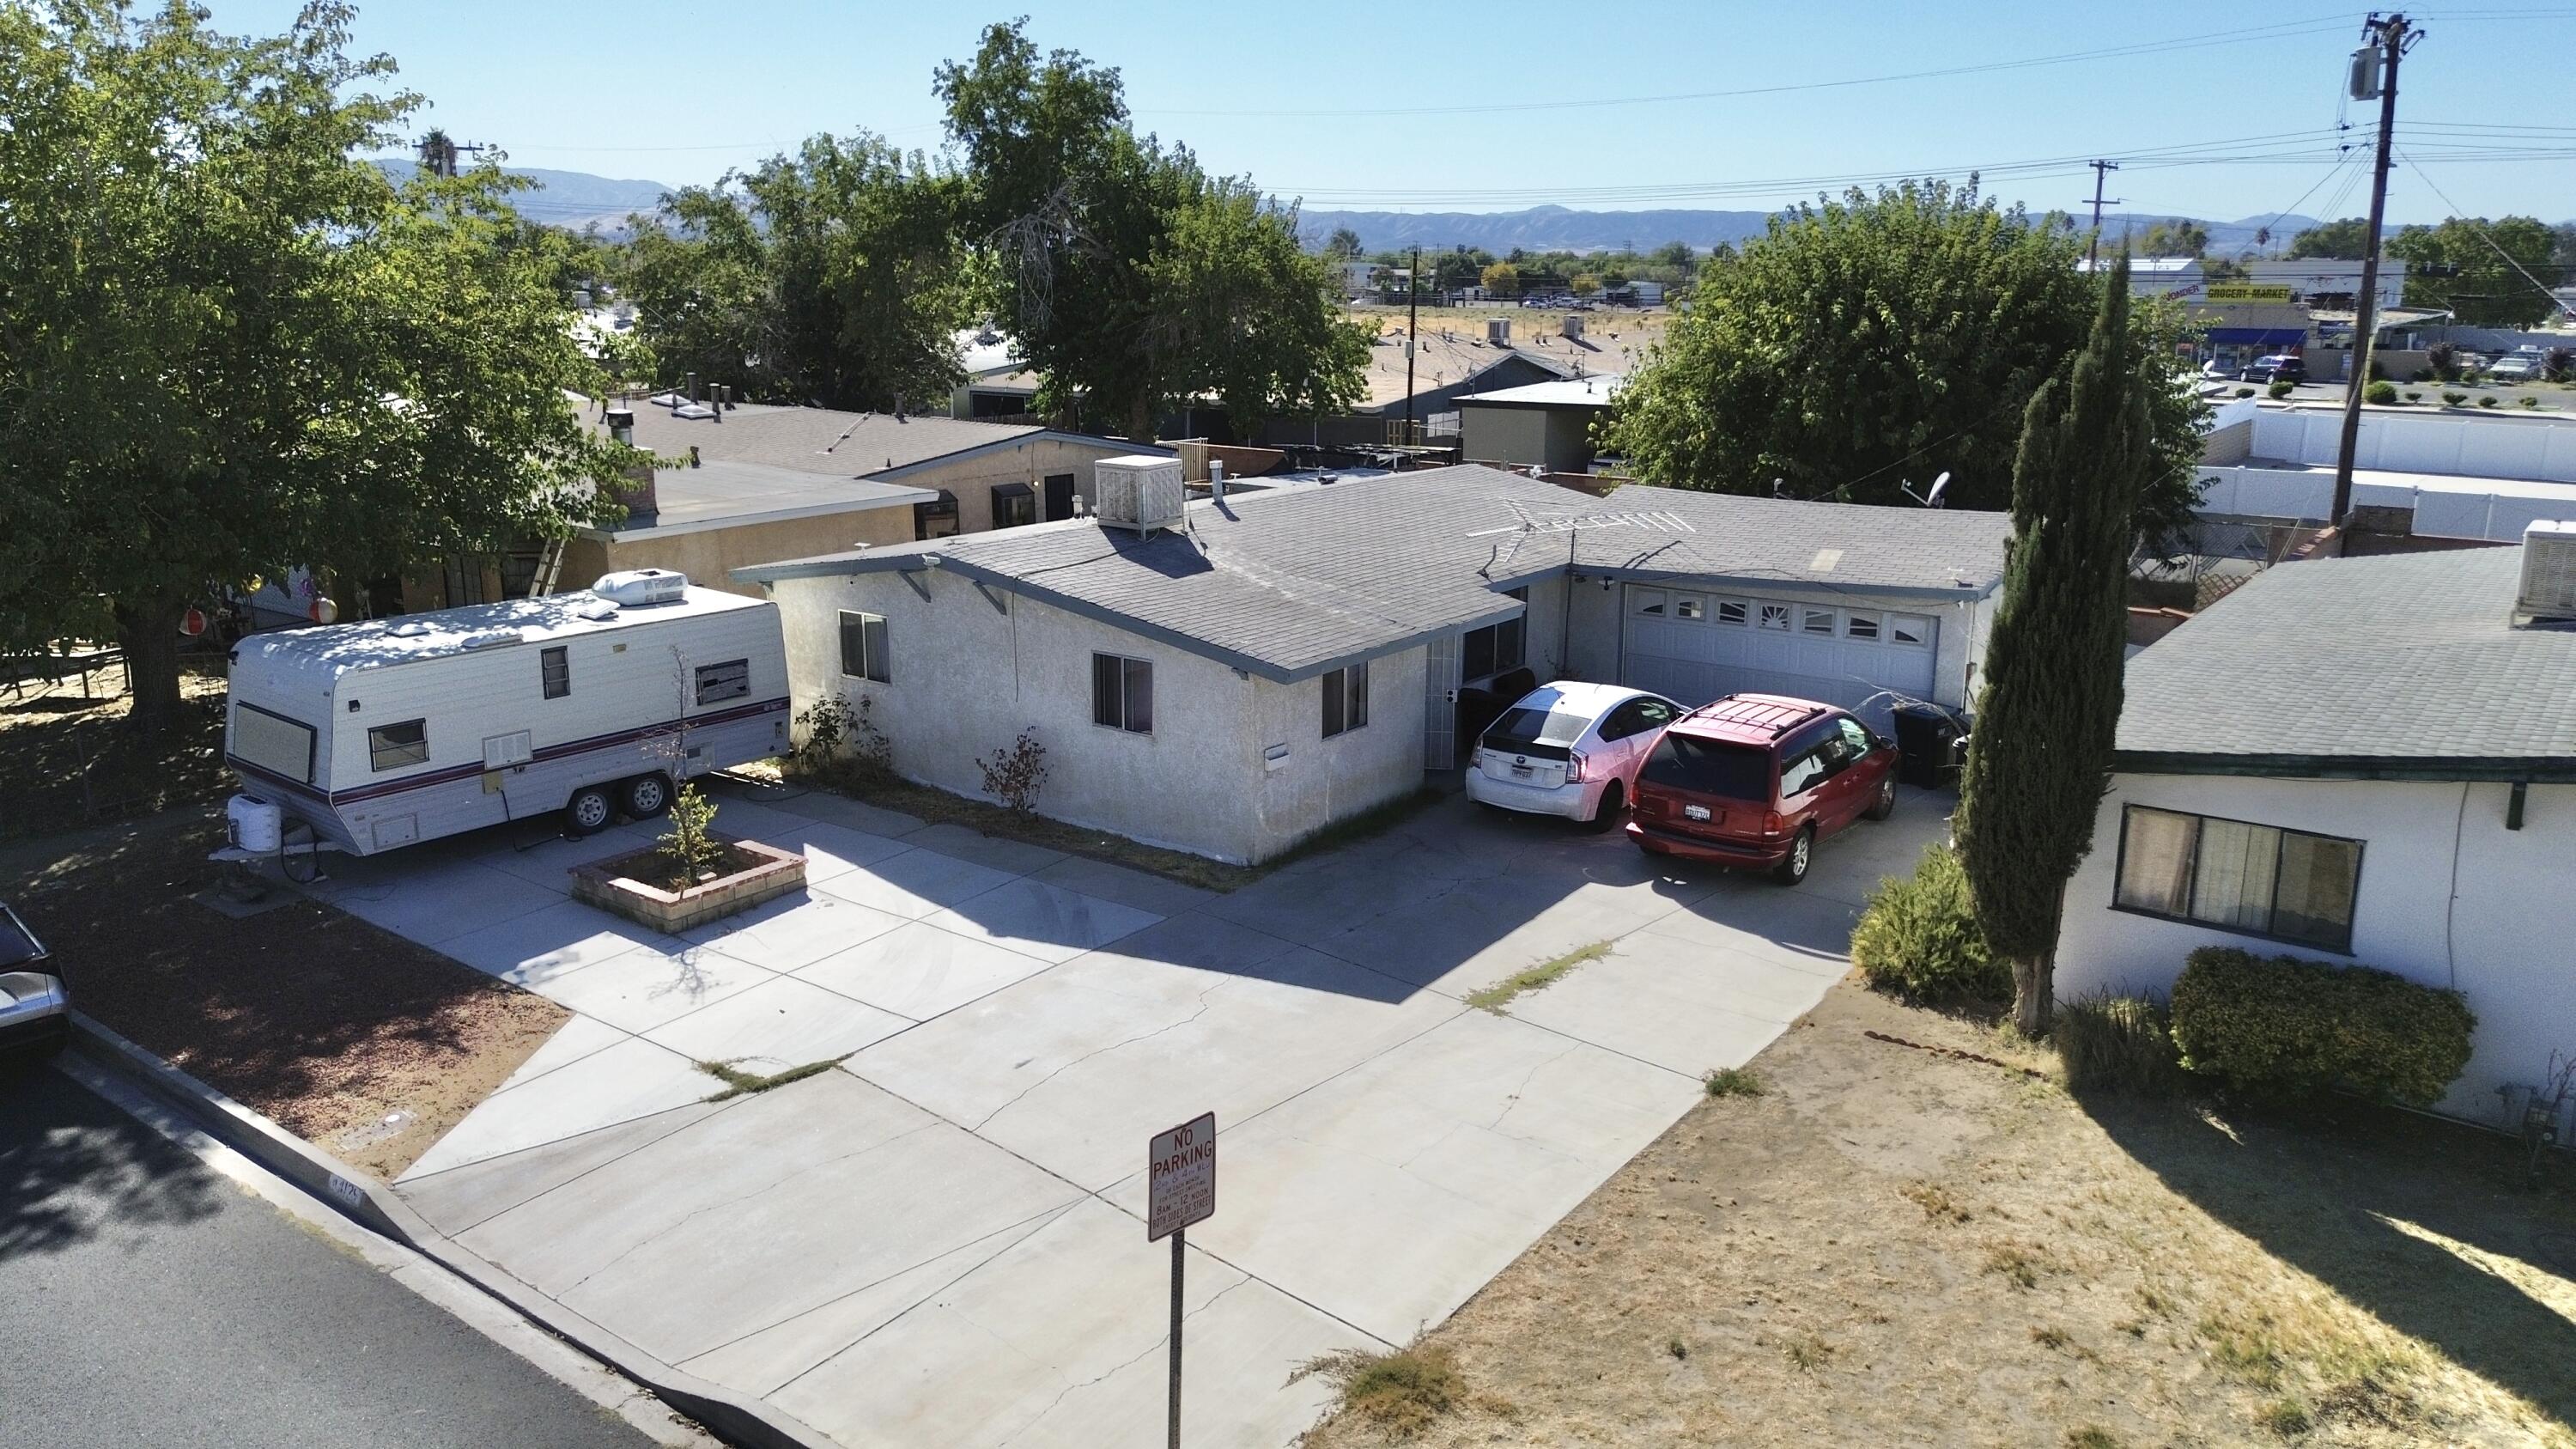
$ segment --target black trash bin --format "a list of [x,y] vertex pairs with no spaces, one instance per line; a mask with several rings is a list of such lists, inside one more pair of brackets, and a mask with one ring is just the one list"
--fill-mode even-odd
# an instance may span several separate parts
[[1926,788],[1946,788],[1955,784],[1958,771],[1958,742],[1966,732],[1955,716],[1935,705],[1910,701],[1893,709],[1893,721],[1900,755],[1899,778],[1905,784]]

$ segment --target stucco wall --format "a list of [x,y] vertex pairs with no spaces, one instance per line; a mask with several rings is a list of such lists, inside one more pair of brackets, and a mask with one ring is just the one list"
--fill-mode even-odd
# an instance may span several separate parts
[[759,586],[733,581],[729,571],[737,567],[844,551],[862,545],[879,545],[912,541],[914,530],[912,506],[900,504],[874,509],[734,527],[647,536],[615,542],[580,535],[568,542],[557,586],[560,591],[586,588],[603,573],[651,567],[682,571],[693,584],[760,598]]
[[[2569,891],[2566,862],[2576,855],[2576,785],[2531,786],[2521,831],[2505,829],[2508,784],[2346,782],[2123,774],[2116,776],[2098,815],[2094,849],[2070,885],[2058,956],[2057,991],[2062,1000],[2104,990],[2168,991],[2190,949],[2210,944],[2386,969],[2423,983],[2459,988],[2480,1020],[2472,1062],[2441,1108],[2471,1120],[2498,1120],[2498,1085],[2537,1081],[2552,1051],[2576,1051],[2576,970],[2568,965],[2567,942],[2576,938],[2576,892]],[[2363,840],[2350,956],[2112,909],[2122,806],[2130,803]]]
[[[781,609],[794,710],[836,691],[873,700],[873,719],[891,743],[899,773],[973,797],[984,794],[977,761],[1011,745],[1023,726],[1035,725],[1050,770],[1037,805],[1044,814],[1150,843],[1243,863],[1267,857],[1324,824],[1412,788],[1420,780],[1422,650],[1372,662],[1369,726],[1322,740],[1319,681],[1282,686],[1240,675],[1226,666],[1049,606],[996,591],[1007,613],[966,580],[932,569],[916,575],[928,598],[895,573],[779,581],[774,590]],[[1091,663],[1095,650],[1149,660],[1154,664],[1155,729],[1149,736],[1101,727],[1091,721]],[[888,683],[842,676],[837,615],[845,608],[879,614],[888,619]],[[1287,743],[1288,762],[1276,772],[1263,769],[1263,748]]]
[[[1011,482],[1028,483],[1038,495],[1039,521],[1046,521],[1043,479],[1048,474],[1072,473],[1076,476],[1075,492],[1087,500],[1096,496],[1092,467],[1099,459],[1127,455],[1140,451],[1135,445],[1121,442],[1076,443],[1047,438],[947,462],[877,475],[889,482],[951,492],[957,498],[960,532],[980,532],[992,528],[991,487]],[[905,511],[906,540],[910,539],[910,510]],[[870,460],[854,460],[863,468]]]

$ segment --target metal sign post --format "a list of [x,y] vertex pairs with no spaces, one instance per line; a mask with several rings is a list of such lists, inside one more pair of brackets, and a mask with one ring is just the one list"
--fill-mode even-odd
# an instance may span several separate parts
[[1214,1113],[1209,1111],[1193,1121],[1153,1136],[1149,1144],[1148,1242],[1169,1236],[1172,1242],[1169,1349],[1168,1449],[1179,1449],[1181,1438],[1182,1341],[1186,1227],[1213,1215],[1215,1198],[1216,1132]]

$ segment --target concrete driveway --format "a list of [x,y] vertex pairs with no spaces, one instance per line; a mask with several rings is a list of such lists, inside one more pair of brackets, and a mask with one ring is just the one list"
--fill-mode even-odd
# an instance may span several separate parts
[[[1869,889],[1942,833],[1943,798],[1908,791],[1894,820],[1829,841],[1803,887],[1646,859],[1624,841],[1448,802],[1387,837],[1302,863],[1228,896],[816,795],[732,793],[719,827],[808,852],[809,891],[678,941],[568,901],[563,871],[647,835],[516,847],[497,833],[343,865],[319,892],[354,913],[561,1002],[579,1015],[413,1167],[396,1189],[442,1230],[566,1306],[670,1363],[751,1394],[840,1442],[1074,1445],[1149,1442],[1161,1425],[1169,1249],[1144,1240],[1142,1159],[1149,1134],[1210,1109],[1221,1131],[1218,1213],[1191,1233],[1185,1395],[1192,1444],[1280,1446],[1319,1416],[1324,1386],[1287,1380],[1299,1362],[1341,1346],[1399,1344],[1449,1314],[1693,1102],[1701,1072],[1750,1059],[1844,972],[1849,926]],[[1493,1014],[1463,997],[1516,971],[1600,941],[1611,953]],[[840,1069],[720,1104],[698,1060],[732,1059],[757,1072],[833,1058]]]

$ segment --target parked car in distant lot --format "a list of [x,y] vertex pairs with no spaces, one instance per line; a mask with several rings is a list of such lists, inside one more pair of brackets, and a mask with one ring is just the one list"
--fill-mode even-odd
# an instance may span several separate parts
[[1817,843],[1861,819],[1884,820],[1894,811],[1899,750],[1842,709],[1813,701],[1765,694],[1738,694],[1689,712],[1661,733],[1637,778],[1634,810],[1626,833],[1644,851],[1725,865],[1768,869],[1781,884],[1796,885],[1808,874]]
[[2288,382],[2293,384],[2307,381],[2303,358],[2290,355],[2274,355],[2260,358],[2245,371],[2244,380],[2259,383]]
[[70,1035],[70,1002],[68,990],[41,942],[18,914],[5,903],[0,903],[0,1061],[15,1062],[48,1057],[58,1052]]
[[1471,799],[1496,808],[1566,817],[1600,830],[1615,825],[1635,792],[1638,770],[1666,724],[1685,713],[1677,702],[1653,694],[1617,686],[1559,680],[1524,695],[1483,733],[1470,764],[1465,786]]
[[2500,357],[2486,367],[2483,373],[2484,380],[2496,383],[2524,383],[2540,381],[2544,374],[2543,360],[2537,353],[2529,354],[2517,352]]

